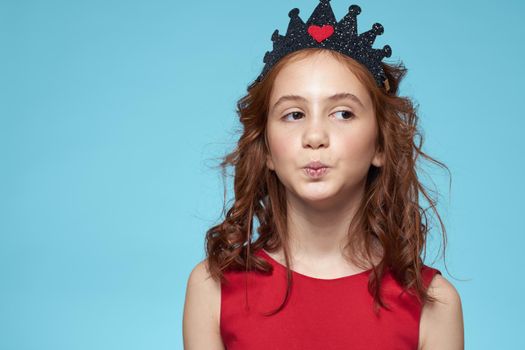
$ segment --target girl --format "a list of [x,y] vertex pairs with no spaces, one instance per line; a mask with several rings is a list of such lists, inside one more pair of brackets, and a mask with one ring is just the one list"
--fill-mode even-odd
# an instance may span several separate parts
[[[418,117],[411,101],[398,95],[398,87],[406,72],[402,64],[392,65],[381,62],[380,70],[352,53],[341,52],[336,45],[341,36],[326,44],[304,46],[302,42],[322,42],[311,27],[321,28],[324,36],[341,35],[344,18],[334,30],[325,30],[319,20],[335,27],[328,1],[321,1],[303,30],[315,39],[298,35],[304,23],[297,20],[298,9],[291,10],[287,37],[292,38],[281,51],[278,39],[272,53],[265,56],[266,67],[237,105],[243,132],[234,151],[226,156],[220,166],[233,166],[235,199],[223,222],[209,229],[206,236],[207,257],[194,268],[188,280],[183,323],[185,349],[463,349],[463,322],[460,298],[455,288],[435,269],[425,265],[420,256],[425,246],[428,229],[426,212],[419,204],[420,193],[426,198],[439,219],[445,239],[445,230],[433,200],[419,181],[416,172],[416,161],[419,156],[445,166],[424,153],[416,142]],[[349,13],[355,15],[361,11],[354,4]],[[258,224],[254,238],[254,218]]]

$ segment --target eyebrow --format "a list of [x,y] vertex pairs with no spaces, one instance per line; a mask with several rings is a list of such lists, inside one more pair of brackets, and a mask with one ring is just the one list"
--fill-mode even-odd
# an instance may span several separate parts
[[[331,101],[337,101],[345,99],[349,99],[355,102],[363,108],[365,108],[363,104],[356,95],[345,92],[337,93],[333,95],[327,97],[326,100]],[[308,100],[304,97],[299,95],[282,95],[276,102],[272,107],[272,111],[281,104],[287,101],[300,101],[305,102]]]

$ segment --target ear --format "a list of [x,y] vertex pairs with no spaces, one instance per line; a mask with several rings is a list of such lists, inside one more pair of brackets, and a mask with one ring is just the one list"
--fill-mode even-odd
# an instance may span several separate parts
[[266,166],[272,171],[274,171],[275,168],[273,162],[269,149],[269,147],[267,135],[267,130],[265,130],[264,135],[266,148],[267,152],[266,159]]
[[372,164],[377,167],[382,167],[384,163],[384,153],[382,152],[376,151],[376,152],[372,160]]
[[270,170],[274,170],[275,169],[273,161],[270,155],[268,153],[267,158],[266,165]]

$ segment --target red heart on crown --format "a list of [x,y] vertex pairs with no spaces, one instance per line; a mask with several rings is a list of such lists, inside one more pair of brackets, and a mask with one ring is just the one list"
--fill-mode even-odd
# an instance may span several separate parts
[[318,42],[320,42],[331,36],[334,32],[334,29],[332,25],[323,25],[322,27],[315,25],[310,25],[308,28],[308,33]]

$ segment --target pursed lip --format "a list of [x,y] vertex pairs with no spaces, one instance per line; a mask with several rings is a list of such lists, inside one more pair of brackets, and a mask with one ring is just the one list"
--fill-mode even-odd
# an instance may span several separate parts
[[320,168],[328,168],[329,166],[319,161],[313,161],[309,163],[303,168],[319,169]]

